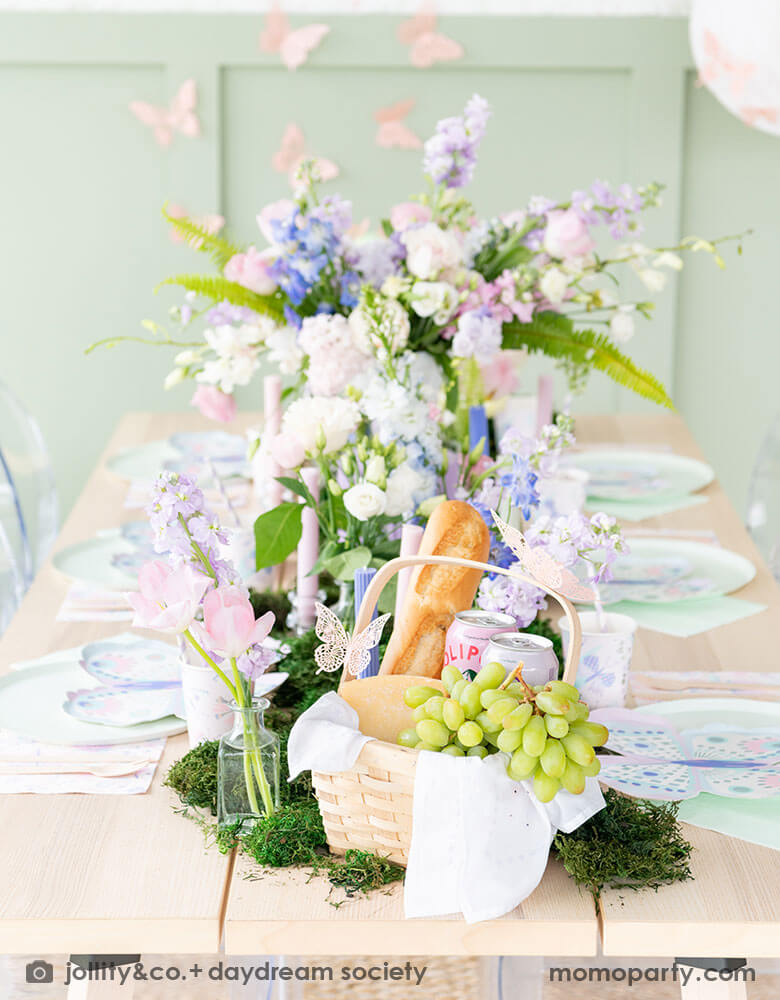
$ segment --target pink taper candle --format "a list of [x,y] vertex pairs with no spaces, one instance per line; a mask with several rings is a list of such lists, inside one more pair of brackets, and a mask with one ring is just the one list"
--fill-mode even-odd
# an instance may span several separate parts
[[[416,555],[419,549],[423,534],[423,527],[409,523],[402,526],[400,556],[407,556]],[[402,569],[397,575],[397,587],[395,609],[396,621],[399,618],[412,569]]]
[[538,434],[544,426],[552,423],[553,405],[553,378],[549,375],[543,375],[538,378],[537,401],[537,413],[536,430]]
[[[281,428],[282,409],[281,404],[282,381],[279,375],[266,375],[263,382],[264,400],[264,434],[268,436],[278,434]],[[282,500],[283,487],[275,481],[276,477],[281,475],[284,471],[269,457],[269,473],[272,480],[269,493],[270,504],[271,508],[278,506]]]
[[[297,604],[299,624],[302,630],[312,627],[315,620],[315,605],[318,589],[318,576],[309,574],[318,560],[319,538],[319,526],[315,511],[306,505],[302,513],[302,532],[297,552]],[[316,468],[304,467],[301,471],[302,478],[315,500],[319,498],[319,472]]]

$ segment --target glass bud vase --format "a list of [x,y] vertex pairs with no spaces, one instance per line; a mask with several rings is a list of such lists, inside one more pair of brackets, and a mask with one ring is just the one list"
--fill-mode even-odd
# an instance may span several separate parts
[[278,735],[265,728],[263,716],[270,703],[266,699],[260,698],[243,707],[233,704],[233,725],[231,731],[221,737],[218,750],[218,774],[217,801],[219,826],[231,826],[240,822],[243,833],[250,829],[263,817],[274,813],[279,806],[280,746]]

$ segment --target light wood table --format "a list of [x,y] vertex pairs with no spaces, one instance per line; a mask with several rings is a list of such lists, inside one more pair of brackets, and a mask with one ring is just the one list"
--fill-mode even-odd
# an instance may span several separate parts
[[[200,830],[173,814],[173,796],[159,785],[169,763],[185,751],[185,739],[170,739],[150,792],[141,796],[4,796],[0,859],[0,952],[213,952],[219,948],[223,926],[227,953],[346,954],[543,954],[551,956],[596,955],[600,922],[607,954],[779,955],[780,921],[773,901],[780,897],[774,853],[704,831],[686,829],[697,849],[694,859],[696,881],[654,893],[606,894],[598,918],[586,893],[580,893],[558,865],[552,862],[538,890],[514,913],[500,920],[468,926],[458,919],[403,921],[399,886],[335,908],[327,901],[324,881],[307,882],[299,872],[269,872],[249,881],[245,865],[206,850]],[[638,637],[635,665],[640,668],[772,670],[780,639],[780,593],[719,486],[708,487],[709,503],[640,525],[676,529],[713,528],[722,544],[748,556],[759,567],[757,578],[739,595],[768,604],[769,611],[702,636],[682,640],[643,631]],[[0,671],[15,662],[117,633],[122,625],[58,624],[54,619],[69,582],[47,563],[0,643]],[[100,463],[65,525],[57,547],[74,543],[139,515],[122,507],[128,485]],[[578,418],[578,435],[582,442],[668,443],[678,452],[701,457],[682,421],[673,415]],[[195,414],[125,416],[106,451],[106,457],[120,448],[207,425]],[[258,416],[244,415],[242,425],[257,423]]]

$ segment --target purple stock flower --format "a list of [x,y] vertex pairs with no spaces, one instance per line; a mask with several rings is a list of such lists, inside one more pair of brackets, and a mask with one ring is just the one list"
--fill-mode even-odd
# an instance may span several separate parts
[[194,481],[179,473],[165,472],[160,474],[154,485],[150,503],[146,509],[154,534],[154,547],[156,552],[168,555],[173,564],[188,562],[203,572],[211,571],[218,585],[240,582],[234,565],[220,557],[221,548],[227,541],[216,518],[206,507],[203,493]]
[[502,339],[502,325],[500,320],[494,317],[486,305],[462,314],[458,320],[457,329],[452,342],[453,353],[459,357],[475,357],[481,362],[489,360],[500,350]]
[[484,135],[491,112],[486,100],[476,94],[467,102],[462,117],[449,117],[439,121],[433,136],[425,142],[423,165],[425,171],[436,184],[443,184],[450,189],[464,187],[472,178],[476,164],[478,147]]
[[256,645],[251,647],[237,659],[237,668],[248,680],[253,681],[267,671],[279,659],[276,651],[261,645]]

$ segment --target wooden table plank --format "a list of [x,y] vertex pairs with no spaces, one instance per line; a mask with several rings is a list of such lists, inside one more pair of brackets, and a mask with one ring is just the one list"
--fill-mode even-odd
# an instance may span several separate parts
[[405,920],[401,884],[363,896],[357,896],[334,908],[332,901],[344,900],[343,893],[328,897],[329,884],[323,876],[310,880],[306,870],[261,870],[245,858],[239,858],[231,887],[225,926],[225,954],[432,955],[526,955],[593,956],[597,954],[598,926],[590,893],[579,891],[558,862],[551,863],[540,886],[518,909],[497,920],[490,920],[468,925],[459,916]]
[[[186,751],[186,736],[169,740],[149,793],[135,796],[79,795],[5,795],[0,803],[3,820],[0,843],[0,953],[60,952],[83,953],[173,952],[216,951],[220,942],[223,908],[233,860],[206,849],[201,831],[173,812],[174,797],[160,783],[169,765]],[[60,623],[54,619],[70,582],[49,564],[42,569],[0,643],[0,670],[6,671],[9,664],[126,631],[126,623]],[[104,468],[101,460],[64,527],[56,548],[93,536],[96,531],[140,516],[122,507],[128,484]],[[199,416],[130,414],[124,418],[106,450],[107,456],[122,447],[165,436],[175,430],[206,427]]]

